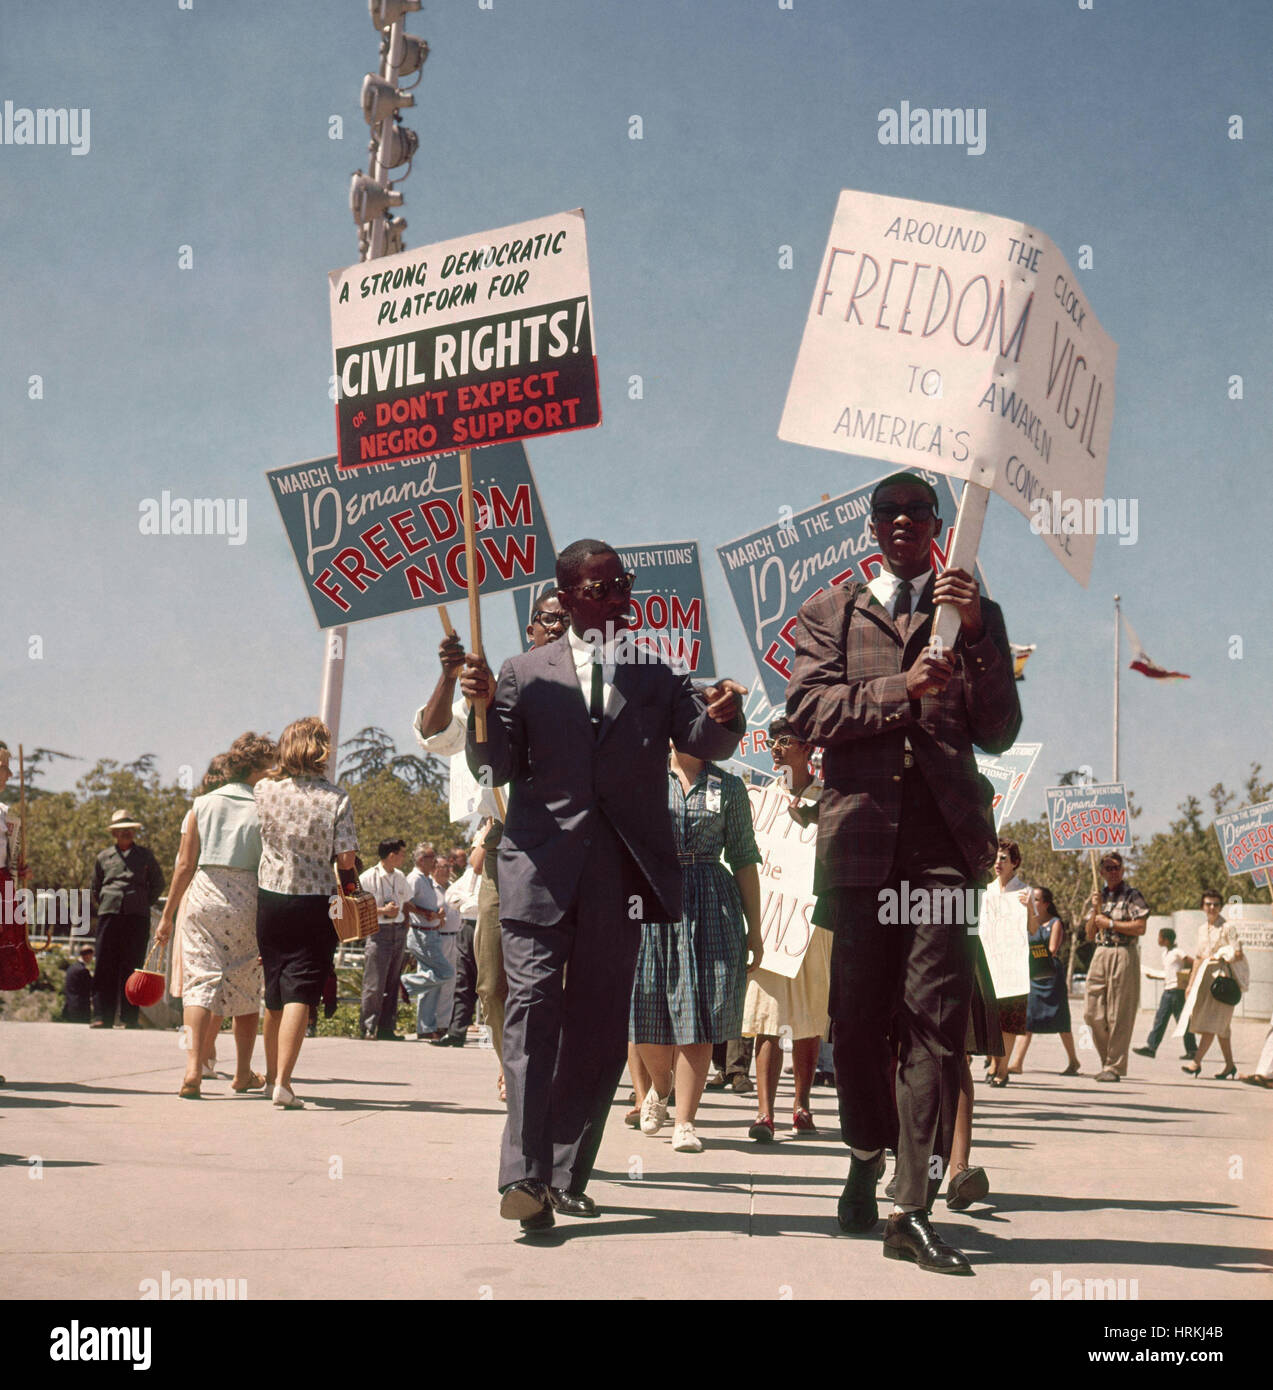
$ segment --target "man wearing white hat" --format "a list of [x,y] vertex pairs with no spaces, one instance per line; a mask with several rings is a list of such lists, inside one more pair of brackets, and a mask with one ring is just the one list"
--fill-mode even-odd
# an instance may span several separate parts
[[117,1011],[126,1028],[138,1027],[138,1007],[129,1003],[122,991],[130,973],[143,963],[149,934],[150,908],[164,892],[165,878],[151,850],[134,842],[134,833],[142,827],[121,808],[113,813],[109,826],[115,844],[98,855],[93,872],[92,899],[98,914],[96,945],[98,960],[93,989],[93,1028],[113,1028]]

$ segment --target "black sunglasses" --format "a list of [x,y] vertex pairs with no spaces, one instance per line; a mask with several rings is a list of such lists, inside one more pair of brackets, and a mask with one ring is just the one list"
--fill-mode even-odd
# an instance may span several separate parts
[[562,612],[549,612],[541,610],[535,612],[532,616],[532,622],[536,622],[545,627],[555,626],[560,627],[565,626],[569,620],[569,615]]
[[904,512],[913,521],[921,523],[938,516],[937,510],[929,503],[898,504],[888,503],[873,506],[871,514],[875,520],[893,521]]
[[627,572],[616,578],[590,581],[570,587],[570,591],[580,594],[591,600],[597,601],[604,600],[613,592],[624,596],[631,592],[635,576],[632,572]]

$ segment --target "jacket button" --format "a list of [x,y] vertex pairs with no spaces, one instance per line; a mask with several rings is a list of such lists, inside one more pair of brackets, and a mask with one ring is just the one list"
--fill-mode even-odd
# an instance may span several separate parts
[[902,780],[900,775],[894,775],[892,779],[895,782],[899,782]]

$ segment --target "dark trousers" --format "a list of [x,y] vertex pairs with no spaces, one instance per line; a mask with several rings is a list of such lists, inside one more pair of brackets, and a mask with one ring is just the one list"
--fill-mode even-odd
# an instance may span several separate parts
[[463,920],[456,941],[455,981],[452,1012],[448,1030],[451,1034],[463,1036],[475,1017],[477,994],[477,967],[474,946],[475,920]]
[[[864,1151],[892,1146],[897,1154],[896,1203],[901,1207],[923,1210],[928,1204],[928,1180],[944,1175],[952,1146],[973,977],[975,912],[968,922],[967,868],[920,773],[906,773],[897,851],[887,879],[877,888],[840,887],[826,895],[826,922],[834,930],[829,1007],[834,1024],[833,1047],[843,1142]],[[916,910],[915,889],[920,889],[927,911]],[[895,911],[889,912],[885,891],[892,891]],[[889,1082],[896,1057],[895,1089]],[[903,893],[909,912],[900,911]]]
[[630,1005],[641,927],[626,914],[631,893],[650,894],[647,884],[608,822],[598,814],[593,823],[592,843],[574,902],[552,927],[504,918],[500,931],[509,993],[506,1002],[503,1056],[507,1095],[507,1119],[501,1147],[499,1186],[528,1178],[578,1192],[589,1180],[612,1101],[626,1062]]
[[117,1012],[122,1022],[131,1027],[138,1023],[139,1007],[129,1003],[124,995],[124,986],[130,974],[141,965],[145,957],[150,925],[149,913],[124,914],[104,914],[99,917],[96,938],[96,967],[93,979],[93,1017],[109,1027],[114,1025]]
[[748,1076],[754,1049],[755,1038],[738,1038],[713,1045],[712,1062],[726,1077],[732,1078],[737,1075]]
[[[1170,1021],[1179,1020],[1187,993],[1182,988],[1163,989],[1159,1002],[1154,1022],[1147,1040],[1147,1046],[1150,1051],[1156,1051],[1164,1036]],[[1197,1040],[1191,1032],[1186,1031],[1183,1038],[1185,1051],[1191,1054],[1195,1052],[1197,1047]]]

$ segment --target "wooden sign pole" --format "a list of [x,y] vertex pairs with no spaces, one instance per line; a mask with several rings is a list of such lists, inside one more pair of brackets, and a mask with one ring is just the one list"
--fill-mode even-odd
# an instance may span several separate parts
[[[470,449],[460,450],[460,463],[465,541],[465,558],[471,645],[473,654],[483,657],[481,629],[480,600],[477,570],[475,510]],[[485,742],[487,734],[485,708],[474,707],[475,732],[479,742]]]
[[[970,478],[965,483],[960,497],[952,541],[946,563],[946,569],[961,569],[975,579],[976,559],[994,475],[993,466],[975,460]],[[946,651],[952,649],[960,628],[958,610],[951,604],[937,605],[933,620],[931,645]]]

